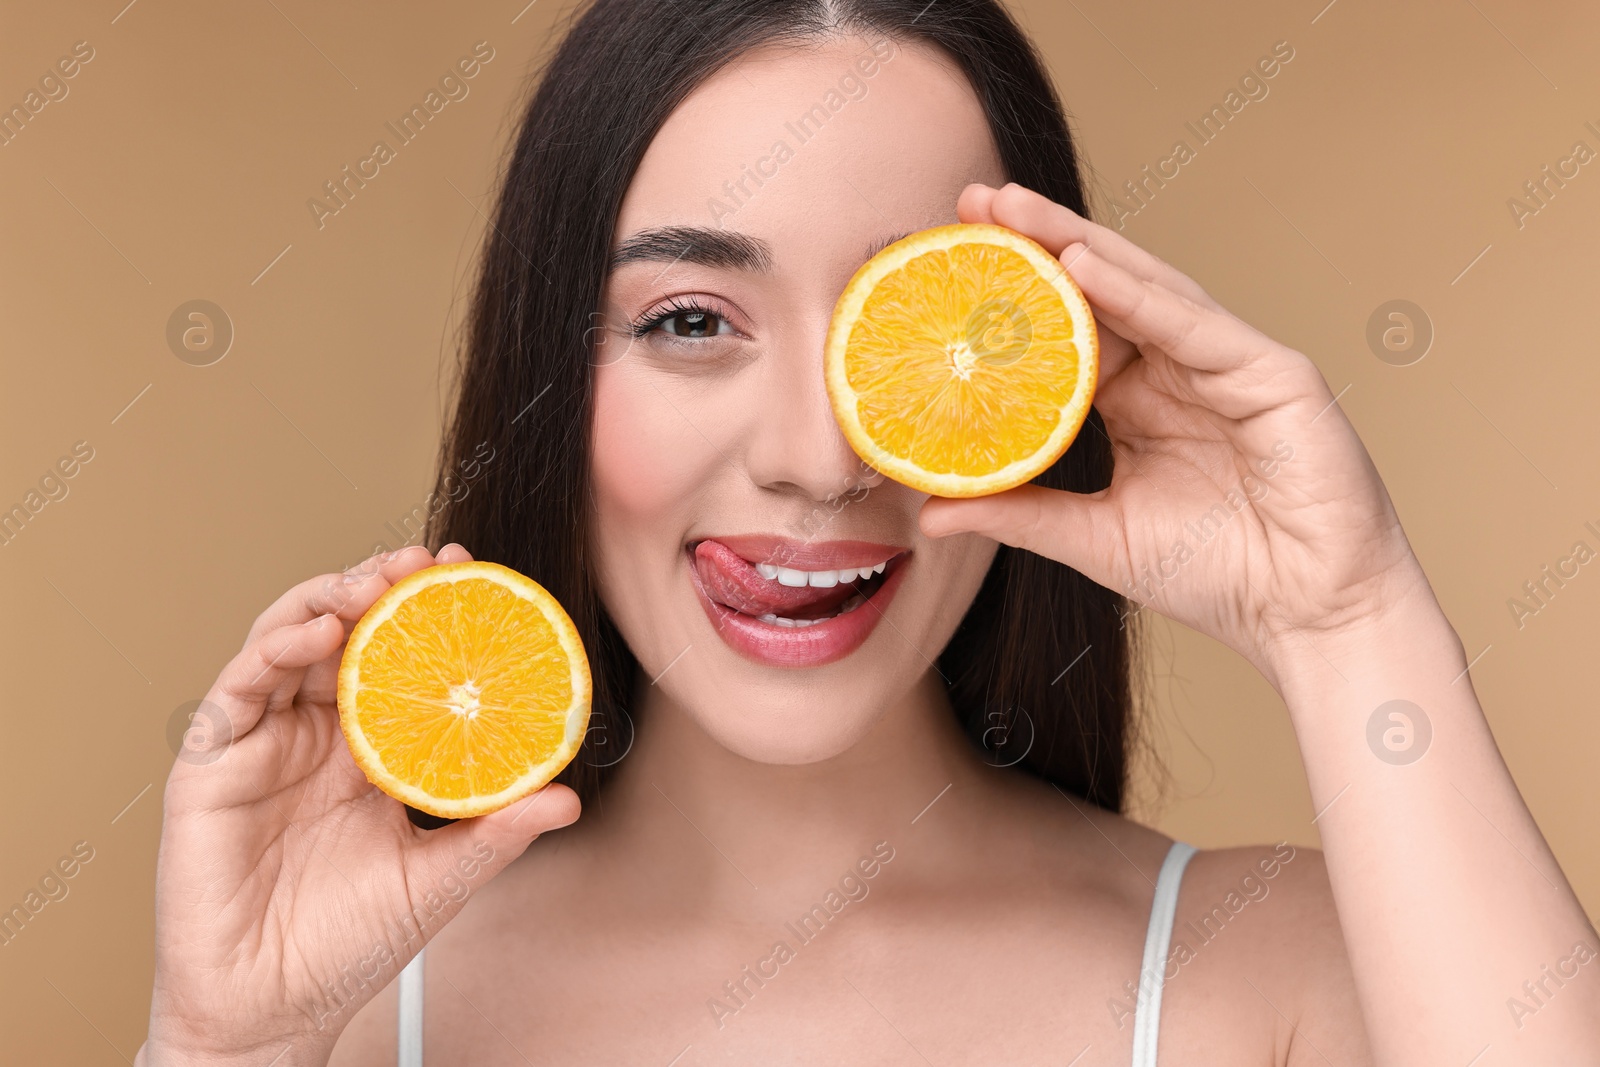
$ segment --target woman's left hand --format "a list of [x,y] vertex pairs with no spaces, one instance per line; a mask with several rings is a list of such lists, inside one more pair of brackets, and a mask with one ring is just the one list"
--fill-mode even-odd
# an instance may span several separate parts
[[[959,200],[962,221],[997,223],[1032,237],[1060,258],[1096,310],[1103,360],[1097,401],[1115,452],[1110,487],[1087,496],[1028,485],[986,498],[928,500],[920,517],[927,535],[969,530],[1042,554],[1224,642],[1251,660],[1283,696],[1303,757],[1335,910],[1376,1064],[1475,1064],[1492,1046],[1503,1063],[1592,1063],[1600,1041],[1600,985],[1568,983],[1556,1011],[1505,997],[1523,976],[1552,973],[1544,961],[1592,959],[1595,932],[1501,758],[1471,684],[1465,652],[1422,572],[1373,463],[1311,360],[1268,338],[1219,307],[1195,282],[1116,234],[1022,188],[972,186]],[[1403,760],[1388,759],[1371,731],[1394,702],[1433,727]],[[1517,1008],[1540,1017],[1527,1027]]]
[[969,530],[1050,558],[1225,643],[1251,660],[1277,686],[1282,654],[1326,634],[1351,629],[1400,596],[1432,596],[1377,471],[1323,377],[1308,357],[1269,338],[1220,307],[1196,282],[1118,234],[1014,183],[998,191],[983,185],[968,186],[957,205],[961,221],[997,223],[1034,239],[1057,257],[1091,302],[1100,328],[1100,378],[1095,401],[1115,451],[1110,487],[1088,496],[1027,485],[985,498],[929,500],[920,525],[930,537]]

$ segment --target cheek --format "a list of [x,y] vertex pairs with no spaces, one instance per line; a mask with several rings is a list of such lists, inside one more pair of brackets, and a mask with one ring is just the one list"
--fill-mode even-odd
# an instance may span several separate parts
[[657,537],[677,537],[688,515],[687,506],[722,459],[646,377],[647,371],[636,369],[624,361],[596,368],[593,438],[593,484],[602,537],[619,531],[648,529]]
[[663,395],[674,383],[651,380],[649,368],[634,368],[627,360],[595,368],[593,425],[591,433],[592,478],[597,576],[601,600],[629,646],[650,674],[658,673],[692,638],[695,627],[705,623],[685,581],[682,547],[714,481],[728,470],[727,464],[688,421],[704,413],[678,411]]
[[636,568],[659,547],[686,537],[697,504],[729,465],[696,426],[715,426],[714,414],[695,407],[693,395],[673,395],[678,382],[656,380],[649,369],[628,359],[595,368],[595,410],[590,453],[594,459],[594,491],[600,537],[620,566]]
[[999,543],[979,535],[967,533],[939,539],[930,544],[942,555],[929,559],[944,577],[942,582],[930,583],[929,595],[937,598],[930,615],[938,617],[940,626],[948,628],[951,633],[970,607],[984,581],[999,549]]

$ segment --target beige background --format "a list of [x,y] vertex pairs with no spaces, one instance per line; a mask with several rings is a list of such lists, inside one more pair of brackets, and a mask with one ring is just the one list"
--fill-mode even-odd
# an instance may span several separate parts
[[[0,103],[10,106],[81,39],[96,55],[0,154],[0,317],[5,322],[0,507],[10,507],[80,440],[95,456],[0,554],[4,721],[0,782],[6,812],[0,908],[10,909],[75,842],[89,841],[95,857],[0,955],[0,1029],[12,1062],[120,1063],[143,1039],[152,953],[152,877],[173,710],[202,695],[259,610],[296,580],[359,560],[427,493],[441,412],[440,355],[451,346],[495,164],[532,68],[564,3],[324,5],[295,0],[220,4],[106,0],[92,4],[7,4],[0,22]],[[1015,6],[1048,55],[1105,199],[1170,149],[1279,40],[1295,58],[1132,219],[1124,232],[1194,275],[1231,309],[1315,359],[1366,440],[1445,606],[1477,663],[1472,674],[1518,783],[1591,913],[1600,912],[1597,679],[1600,563],[1588,565],[1519,630],[1506,602],[1600,526],[1594,306],[1600,163],[1590,163],[1519,229],[1506,201],[1600,128],[1600,8],[1581,2],[1306,0],[1193,5],[1173,1],[1031,0]],[[1157,744],[1174,773],[1165,801],[1142,809],[1160,828],[1203,846],[1317,837],[1291,729],[1272,691],[1235,655],[1179,627],[1156,627]],[[464,100],[452,103],[321,231],[305,204],[480,40],[496,49]],[[169,314],[197,297],[220,304],[237,332],[226,358],[203,369],[177,360],[164,339]],[[1437,330],[1426,359],[1405,368],[1380,362],[1364,339],[1373,309],[1397,297],[1419,303]],[[1486,826],[1483,848],[1506,848]]]

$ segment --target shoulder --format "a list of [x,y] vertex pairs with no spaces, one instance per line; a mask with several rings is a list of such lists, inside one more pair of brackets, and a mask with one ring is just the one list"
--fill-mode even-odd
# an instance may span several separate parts
[[1198,851],[1189,862],[1182,883],[1174,922],[1173,947],[1185,946],[1194,957],[1209,949],[1242,978],[1254,973],[1270,981],[1281,991],[1292,993],[1349,968],[1323,854],[1316,849],[1283,842],[1273,846],[1251,846]]
[[1275,1049],[1274,1063],[1322,1062],[1323,1056],[1357,1065],[1371,1062],[1360,1009],[1323,854],[1317,849],[1282,842],[1276,845],[1201,850],[1192,857],[1182,879],[1165,970],[1171,993],[1165,997],[1163,1032],[1172,1031],[1180,1048],[1205,1032],[1191,1025],[1197,1018],[1231,1016],[1240,1033],[1255,1031]]
[[[1175,947],[1181,936],[1217,943],[1223,929],[1236,933],[1240,956],[1259,945],[1289,946],[1339,963],[1345,954],[1324,858],[1318,849],[1281,842],[1277,844],[1196,850],[1185,864],[1180,881],[1173,940]],[[1160,874],[1176,841],[1171,837],[1128,817],[1048,787],[1058,802],[1050,833],[1059,832],[1072,843],[1079,862],[1092,859],[1130,904],[1148,912]]]
[[[1337,919],[1323,855],[1316,849],[1284,842],[1270,846],[1262,845],[1197,851],[1186,868],[1179,899],[1179,923],[1187,917],[1220,930],[1251,909],[1252,926],[1271,927],[1278,933],[1297,931],[1301,938],[1326,942],[1329,936],[1338,936]],[[1274,900],[1271,908],[1261,907],[1270,899]]]
[[[1195,851],[1182,870],[1168,953],[1160,963],[1163,982],[1161,1037],[1164,1059],[1191,1064],[1234,1062],[1271,1049],[1270,1062],[1294,1067],[1331,1061],[1359,1067],[1372,1061],[1324,856],[1318,848],[1282,843]],[[1076,880],[1076,892],[1062,897],[1076,909],[1098,896],[1105,904],[1100,914],[1115,914],[1138,927],[1141,942],[1149,926],[1156,885],[1174,841],[1169,835],[1045,785],[1054,802],[1036,808],[1038,826],[1089,870]],[[1130,993],[1124,1012],[1131,1019],[1135,1005]],[[1141,986],[1156,975],[1140,974]]]
[[1119,813],[1104,808],[1042,780],[1019,775],[1004,783],[1003,794],[1019,824],[1027,825],[1037,847],[1056,856],[1064,867],[1106,892],[1141,910],[1148,907],[1152,888],[1174,840],[1160,832]]
[[[1197,850],[1185,865],[1180,881],[1174,941],[1188,922],[1214,930],[1229,929],[1240,934],[1234,940],[1253,944],[1258,937],[1283,946],[1285,937],[1302,950],[1343,958],[1344,948],[1324,858],[1319,850],[1282,841],[1277,844]],[[1128,907],[1148,915],[1162,868],[1175,844],[1173,837],[1036,779],[1021,786],[1010,800],[1023,806],[1036,845],[1057,855],[1061,868],[1069,868],[1086,883],[1079,888],[1104,891]]]

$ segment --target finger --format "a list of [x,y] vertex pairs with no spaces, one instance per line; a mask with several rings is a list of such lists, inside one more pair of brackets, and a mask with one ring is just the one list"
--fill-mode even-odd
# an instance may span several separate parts
[[441,564],[472,561],[473,557],[464,547],[453,542],[442,547],[435,558],[437,563]]
[[962,221],[991,222],[1015,230],[1033,239],[1059,258],[1070,244],[1082,243],[1136,276],[1173,291],[1196,303],[1217,310],[1221,308],[1198,283],[1172,266],[1115,231],[1094,222],[1034,191],[1012,182],[998,191],[984,186],[969,187],[958,202],[958,216],[964,206],[975,212],[973,217]]
[[492,814],[457,822],[436,830],[415,830],[415,844],[406,851],[407,876],[415,891],[438,885],[448,874],[476,889],[502,870],[542,833],[574,823],[581,813],[581,803],[576,793],[567,786],[551,783],[525,799]]
[[1102,390],[1133,361],[1139,357],[1139,352],[1133,343],[1119,334],[1096,316],[1097,337],[1099,343],[1097,389]]
[[1199,305],[1170,290],[1140,278],[1098,254],[1095,248],[1073,245],[1067,248],[1062,259],[1073,263],[1071,273],[1095,309],[1096,317],[1118,334],[1140,346],[1153,346],[1181,364],[1205,371],[1231,371],[1262,360],[1282,357],[1289,351],[1227,313]]
[[246,646],[272,630],[285,626],[301,624],[321,615],[332,613],[350,624],[359,619],[390,586],[407,575],[434,563],[432,555],[422,546],[409,546],[402,549],[373,556],[344,572],[321,575],[298,584],[287,591],[255,620],[245,642]]
[[958,198],[957,209],[958,219],[963,223],[994,223],[992,211],[992,202],[998,190],[982,183],[976,183],[967,186]]
[[[1140,355],[1134,342],[1120,334],[1103,319],[1091,305],[1091,311],[1094,315],[1098,353],[1097,388],[1103,389]],[[1063,257],[1062,264],[1069,274],[1087,246],[1072,245],[1073,253],[1070,257]]]
[[249,645],[231,660],[219,675],[205,699],[228,717],[226,726],[218,725],[218,733],[236,741],[250,731],[261,718],[271,694],[293,674],[332,656],[344,642],[345,632],[336,615],[328,613],[300,624],[277,628]]
[[1093,494],[1077,494],[1028,484],[998,494],[967,499],[931,498],[923,505],[918,524],[926,536],[939,537],[961,532],[977,533],[1013,547],[1024,549],[1071,566],[1095,581],[1106,582],[1109,577],[1105,559],[1096,559],[1091,553],[1105,553],[1118,537],[1106,491]]
[[[1097,319],[1099,338],[1099,380],[1102,384],[1108,382],[1124,369],[1138,354],[1132,343]],[[994,222],[992,206],[1000,191],[983,184],[972,184],[965,189],[958,200],[958,217],[964,222]],[[1055,246],[1053,242],[1044,246],[1059,256],[1065,246]],[[1073,264],[1063,259],[1063,266],[1070,274]]]

